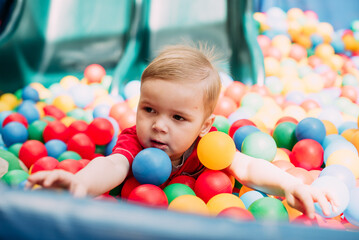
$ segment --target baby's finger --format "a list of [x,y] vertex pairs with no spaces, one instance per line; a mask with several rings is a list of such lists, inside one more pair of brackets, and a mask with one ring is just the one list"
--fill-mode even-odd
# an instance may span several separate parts
[[81,185],[76,184],[75,186],[71,187],[70,191],[73,195],[75,197],[81,198],[86,196],[87,194],[87,190],[80,184]]
[[[70,185],[70,182],[67,176],[66,176],[68,173],[62,170],[54,170],[50,175],[49,173],[45,179],[44,178],[43,186],[46,187],[50,187],[54,186],[58,187],[65,187]],[[58,186],[57,183],[61,183],[61,186],[60,185]]]
[[324,193],[321,191],[317,189],[316,189],[313,194],[315,201],[317,201],[321,208],[324,214],[324,215],[329,216],[330,214],[329,206],[328,202],[329,203]]

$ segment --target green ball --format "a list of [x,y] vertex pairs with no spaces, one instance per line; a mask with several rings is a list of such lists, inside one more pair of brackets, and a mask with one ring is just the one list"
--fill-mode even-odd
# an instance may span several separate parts
[[58,158],[59,163],[60,162],[67,159],[70,159],[79,160],[83,158],[77,153],[73,151],[67,151],[63,152]]
[[0,149],[0,157],[5,160],[9,163],[8,170],[8,171],[15,170],[22,170],[21,166],[20,165],[19,158],[14,155],[14,154],[9,151],[3,150],[5,149]]
[[259,199],[258,199],[251,204],[248,209],[253,215],[254,216],[256,220],[273,221],[289,221],[289,218],[288,213],[285,207],[281,201],[277,199],[269,197],[264,197]]
[[218,115],[218,116],[215,117],[215,122],[214,120],[213,126],[217,128],[217,130],[225,133],[228,134],[229,128],[230,128],[230,124],[227,118],[223,116]]
[[40,120],[52,122],[56,120],[54,117],[50,116],[45,116]]
[[22,170],[16,169],[14,170],[8,171],[1,179],[1,181],[5,182],[7,185],[12,186],[16,186],[20,184],[22,182],[28,179],[29,175],[28,173]]
[[282,122],[276,126],[273,132],[273,138],[275,141],[278,148],[285,148],[291,151],[293,147],[297,141],[297,139],[295,134],[296,124],[292,122]]
[[191,195],[195,196],[195,194],[193,190],[188,186],[184,184],[179,183],[175,183],[167,186],[163,189],[167,197],[168,201],[168,203],[170,203],[176,198],[183,195]]
[[19,153],[20,149],[21,148],[23,144],[21,143],[16,143],[12,145],[7,149],[7,150],[13,154],[18,158],[19,157]]
[[241,100],[241,107],[244,106],[250,107],[251,108],[255,111],[257,111],[263,106],[264,102],[263,97],[258,93],[253,92],[249,92],[244,95]]
[[83,119],[85,115],[85,111],[84,110],[79,108],[76,108],[72,110],[67,113],[67,116],[75,118],[77,120],[81,120]]
[[241,152],[252,157],[264,159],[268,161],[272,161],[276,155],[277,149],[276,143],[274,139],[268,134],[260,131],[256,131],[248,135],[243,141],[241,149]]
[[106,150],[107,145],[96,145],[95,152],[96,153],[104,155]]
[[37,120],[33,122],[28,126],[29,139],[37,140],[41,142],[44,142],[43,137],[43,132],[46,126],[47,126],[47,122],[46,122],[42,120]]

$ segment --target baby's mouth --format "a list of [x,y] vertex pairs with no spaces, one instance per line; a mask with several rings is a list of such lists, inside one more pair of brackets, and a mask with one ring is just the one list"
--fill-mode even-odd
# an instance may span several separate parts
[[163,142],[151,139],[150,141],[151,147],[158,148],[162,150],[165,150],[163,149],[167,148],[167,144],[163,143]]

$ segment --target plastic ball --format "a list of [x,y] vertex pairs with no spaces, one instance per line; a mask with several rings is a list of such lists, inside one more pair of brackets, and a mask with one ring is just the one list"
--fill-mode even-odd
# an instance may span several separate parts
[[256,111],[260,109],[262,107],[263,103],[263,98],[260,94],[253,92],[248,92],[242,97],[240,105],[240,106],[244,107],[243,106],[249,107],[255,110]]
[[214,196],[207,202],[207,206],[209,210],[210,214],[215,216],[223,210],[230,207],[236,207],[245,208],[245,207],[242,201],[239,197],[234,195],[230,193],[222,193]]
[[11,110],[13,109],[17,106],[19,101],[17,97],[14,94],[10,93],[5,93],[0,96],[0,101],[4,103],[5,103],[5,104],[9,109],[7,110]]
[[138,186],[132,190],[128,198],[128,201],[140,204],[151,207],[167,207],[168,205],[168,201],[166,195],[162,189],[157,186],[150,184],[145,184]]
[[248,209],[253,215],[254,216],[256,220],[265,221],[289,221],[289,218],[288,213],[286,209],[281,201],[277,199],[269,197],[265,197],[257,200],[252,203]]
[[2,123],[2,127],[5,127],[8,123],[13,122],[17,122],[22,123],[27,129],[28,125],[28,122],[26,118],[21,114],[17,113],[12,113],[10,114],[6,117],[4,119]]
[[168,209],[168,210],[180,212],[195,214],[204,215],[209,215],[209,210],[206,204],[203,200],[196,196],[190,195],[183,195],[176,198],[169,204]]
[[3,140],[5,145],[9,147],[10,146],[16,143],[21,143],[25,142],[28,138],[28,133],[26,128],[22,123],[16,122],[10,122],[4,127],[3,128],[1,132],[2,140]]
[[335,177],[331,176],[323,176],[318,178],[312,183],[312,187],[313,186],[320,189],[320,190],[330,192],[330,193],[336,200],[336,205],[337,203],[336,209],[332,209],[331,205],[327,200],[326,204],[327,204],[330,211],[330,213],[328,216],[324,215],[320,206],[318,203],[314,203],[315,209],[316,212],[321,216],[325,218],[332,218],[337,216],[341,214],[347,207],[349,203],[349,198],[350,196],[349,191],[346,185],[342,181]]
[[237,105],[235,101],[231,98],[229,97],[223,96],[218,99],[217,103],[213,112],[213,114],[222,116],[227,117],[237,109]]
[[104,68],[101,65],[97,64],[92,64],[88,66],[87,66],[84,71],[84,76],[90,84],[95,83],[101,83],[102,79],[106,74],[106,72]]
[[0,180],[10,186],[17,186],[22,182],[28,179],[29,175],[28,173],[23,170],[15,169],[10,171],[9,171],[2,176]]
[[53,105],[64,112],[65,113],[66,113],[74,109],[76,106],[74,102],[74,101],[71,96],[67,95],[58,95],[60,96],[55,97],[52,103],[52,105]]
[[318,143],[322,143],[323,140],[326,135],[326,132],[325,127],[322,121],[316,118],[313,118],[309,117],[300,121],[297,125],[297,127],[295,131],[296,136],[298,140],[299,141],[303,139],[312,139],[318,142]]
[[231,137],[227,134],[217,131],[213,131],[215,132],[210,132],[203,137],[201,139],[198,144],[197,151],[198,157],[202,164],[209,169],[215,170],[219,170],[223,169],[227,167],[232,163],[236,150],[235,145]]
[[152,184],[158,186],[166,182],[170,175],[172,170],[172,166],[171,161],[168,155],[163,151],[159,149],[155,148],[148,148],[139,152],[135,157],[132,164],[132,171],[135,178],[142,184]]
[[54,158],[49,156],[45,156],[45,157],[40,158],[36,161],[34,163],[32,166],[31,170],[31,174],[35,173],[35,172],[47,170],[52,170],[56,168],[59,163],[59,161],[58,160]]
[[194,186],[195,186],[196,179],[190,176],[184,175],[180,175],[175,177],[168,183],[168,185],[178,183],[186,185],[192,189],[193,190],[194,190]]
[[230,126],[230,125],[226,117],[218,115],[215,118],[215,120],[213,124],[214,128],[215,126],[217,130],[224,133],[228,134],[228,133]]
[[66,151],[61,154],[60,155],[58,158],[59,162],[69,159],[78,160],[82,159],[81,158],[81,156],[77,153],[73,151]]
[[82,163],[77,160],[73,159],[64,159],[66,160],[59,161],[59,162],[56,167],[56,169],[61,169],[74,174],[76,173],[84,167]]
[[249,134],[244,140],[241,149],[242,153],[243,153],[252,157],[264,159],[268,161],[272,161],[274,158],[276,154],[277,148],[275,140],[268,134],[260,131]]
[[289,122],[282,122],[276,126],[273,132],[273,139],[274,139],[276,143],[278,148],[285,148],[291,150],[297,141],[297,139],[295,133],[297,125],[295,123]]
[[242,148],[242,144],[245,138],[249,135],[255,132],[260,132],[260,130],[256,127],[251,125],[247,125],[241,127],[236,130],[233,136],[233,140],[235,144],[237,150],[238,149],[240,152]]
[[[70,88],[69,91],[68,91],[73,101],[74,105],[80,108],[84,108],[89,106],[94,100],[95,98],[95,94],[94,90],[90,86],[83,84],[79,84]],[[71,110],[70,108],[69,111]]]
[[67,150],[76,152],[83,158],[88,159],[92,159],[95,153],[96,147],[92,140],[85,134],[83,133],[78,133],[71,137],[68,141],[67,146],[68,144]]
[[195,194],[193,190],[185,184],[176,183],[174,184],[170,184],[163,189],[167,197],[169,205],[175,198],[176,198],[183,195],[191,195],[195,196]]
[[353,151],[346,149],[341,149],[334,151],[328,158],[326,164],[326,166],[331,166],[329,165],[337,164],[345,166],[352,171],[356,179],[357,178],[359,177],[359,159],[358,154],[353,152]]
[[58,139],[64,142],[67,142],[69,137],[68,132],[68,128],[61,122],[57,120],[51,122],[50,121],[44,129],[43,134],[44,141],[47,142],[53,139]]
[[237,81],[232,81],[227,87],[224,92],[224,96],[226,96],[232,99],[236,104],[238,107],[240,104],[240,102],[243,96],[246,92],[247,90],[247,86],[241,82]]
[[222,210],[217,216],[220,217],[226,217],[237,220],[242,221],[253,221],[255,220],[253,215],[246,209],[239,207],[230,207]]
[[358,154],[358,152],[355,146],[350,142],[346,140],[339,139],[332,142],[325,148],[324,155],[324,163],[327,163],[327,161],[330,155],[334,152],[341,149],[347,149],[355,153],[356,154]]
[[39,119],[40,119],[40,114],[36,106],[32,101],[27,100],[22,103],[21,103],[17,109],[17,111],[18,113],[23,115],[27,120],[29,124]]
[[358,187],[353,189],[350,192],[350,199],[347,207],[344,212],[344,215],[347,220],[352,224],[359,227],[359,208],[358,204],[359,200],[359,189]]
[[318,45],[315,49],[315,55],[319,57],[320,59],[325,60],[331,57],[335,53],[334,49],[330,44],[325,43]]
[[242,201],[246,209],[248,209],[251,204],[255,201],[259,199],[268,196],[264,193],[256,190],[251,190],[242,194],[240,198]]
[[50,140],[44,144],[47,150],[48,154],[48,156],[52,157],[57,159],[59,156],[67,150],[67,145],[63,141],[56,139],[52,139],[54,140]]
[[28,138],[30,139],[37,140],[42,142],[44,141],[43,136],[43,132],[47,124],[45,121],[41,120],[37,120],[33,122],[28,126]]
[[23,89],[22,94],[22,99],[25,100],[30,100],[34,102],[36,102],[40,100],[38,91],[32,87],[31,86],[27,86]]
[[13,154],[17,157],[18,157],[19,151],[22,145],[22,143],[17,143],[15,144],[14,144],[7,148],[7,151],[11,152]]
[[106,118],[110,115],[109,114],[111,106],[107,104],[100,104],[96,106],[93,111],[93,117],[95,118],[99,117]]
[[299,141],[293,146],[292,153],[290,157],[291,162],[297,167],[299,167],[303,168],[307,170],[310,170],[318,168],[322,165],[324,160],[323,158],[324,152],[322,147],[317,141],[310,139],[304,139]]
[[103,145],[107,144],[111,141],[114,134],[114,129],[112,124],[108,119],[104,118],[95,118],[89,125],[86,132],[96,145]]
[[47,150],[45,146],[42,142],[35,140],[29,140],[24,143],[20,149],[19,153],[19,157],[28,169],[29,168],[35,163],[33,162],[35,162],[42,157],[47,156]]
[[229,136],[233,138],[234,135],[236,131],[237,130],[242,127],[245,126],[252,125],[250,126],[255,126],[255,125],[251,120],[245,119],[240,119],[238,120],[231,124],[231,125],[228,132]]
[[218,194],[223,193],[231,193],[232,191],[232,183],[228,176],[224,173],[220,171],[216,170],[207,170],[202,173],[199,176],[196,181],[194,190],[197,196],[207,203],[212,197]]
[[323,123],[326,131],[326,136],[334,134],[338,134],[338,130],[336,126],[330,121],[326,120],[322,120]]
[[80,83],[80,82],[78,78],[74,76],[69,75],[64,77],[60,80],[60,82],[59,83],[61,87],[63,87],[65,89],[69,89],[71,87],[76,85]]
[[346,167],[342,165],[336,164],[334,164],[326,167],[320,172],[319,177],[327,176],[331,176],[335,177],[345,183],[349,190],[355,188],[356,183],[354,174]]
[[55,106],[51,105],[48,105],[43,108],[43,109],[45,116],[49,116],[53,117],[58,120],[59,120],[66,116],[66,114],[60,109]]
[[121,198],[123,199],[127,199],[130,194],[134,188],[141,185],[136,179],[136,178],[132,176],[132,177],[127,178],[124,183],[121,190]]
[[73,122],[72,122],[68,128],[68,133],[70,138],[71,137],[79,133],[86,133],[87,129],[89,124],[83,120],[77,120]]

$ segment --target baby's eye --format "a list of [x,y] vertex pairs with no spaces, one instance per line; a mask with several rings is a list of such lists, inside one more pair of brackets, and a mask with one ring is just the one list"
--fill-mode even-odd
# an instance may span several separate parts
[[154,111],[152,108],[148,107],[144,107],[144,110],[149,113],[153,113]]
[[176,120],[181,121],[186,120],[184,118],[179,115],[175,115],[172,117]]

